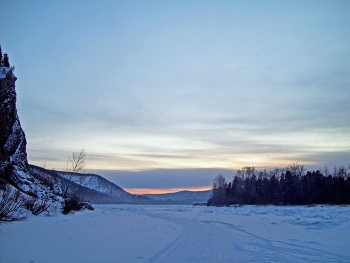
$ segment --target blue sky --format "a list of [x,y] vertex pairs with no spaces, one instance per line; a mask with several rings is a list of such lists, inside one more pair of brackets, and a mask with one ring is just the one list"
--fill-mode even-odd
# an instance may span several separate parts
[[[310,167],[318,167],[350,164],[350,1],[73,1],[1,1],[0,20],[0,41],[3,52],[9,53],[10,63],[16,67],[19,116],[28,141],[27,150],[30,163],[61,170],[72,152],[84,148],[87,153],[87,169],[106,174],[108,178],[126,188],[151,188],[155,184],[159,188],[185,188],[208,185],[219,171],[228,171],[225,176],[230,179],[234,171],[244,166],[269,167],[284,167],[293,162],[298,162]],[[162,175],[162,185],[158,185],[158,174]],[[177,183],[169,183],[175,177]]]

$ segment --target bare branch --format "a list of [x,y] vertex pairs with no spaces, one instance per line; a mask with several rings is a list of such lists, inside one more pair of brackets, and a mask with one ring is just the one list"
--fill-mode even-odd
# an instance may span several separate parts
[[[73,152],[71,158],[70,156],[66,164],[66,170],[71,173],[67,179],[71,182],[72,181],[74,176],[75,176],[74,173],[80,173],[84,172],[84,169],[86,164],[85,162],[86,158],[86,154],[85,149],[82,148],[79,152]],[[68,187],[69,189],[69,184],[66,184],[63,194],[64,197],[67,197]],[[83,178],[80,179],[83,180]]]
[[85,165],[86,156],[85,149],[81,148],[80,152],[73,152],[71,157],[70,157],[68,162],[69,166],[69,171],[75,173],[83,172],[83,168],[84,170],[86,163]]
[[24,220],[25,219],[29,216],[28,214],[23,208],[26,202],[26,199],[22,193],[16,189],[11,187],[7,185],[4,190],[0,190],[2,191],[2,193],[0,197],[0,223],[16,221]]

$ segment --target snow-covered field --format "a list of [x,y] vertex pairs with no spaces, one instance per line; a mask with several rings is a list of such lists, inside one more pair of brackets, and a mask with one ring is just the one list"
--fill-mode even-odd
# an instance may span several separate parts
[[282,207],[269,206],[263,207],[247,206],[234,208],[228,207],[154,206],[117,205],[95,205],[95,211],[86,211],[66,216],[59,214],[48,217],[43,216],[31,217],[25,221],[0,226],[0,263],[78,262],[163,262],[212,262],[350,262],[350,206]]

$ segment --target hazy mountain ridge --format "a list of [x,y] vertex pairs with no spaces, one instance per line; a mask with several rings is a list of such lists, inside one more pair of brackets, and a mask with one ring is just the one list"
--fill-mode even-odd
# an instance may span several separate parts
[[41,177],[45,177],[49,180],[53,180],[57,181],[61,188],[64,189],[68,186],[68,196],[77,195],[81,196],[83,200],[86,200],[92,203],[143,203],[152,202],[149,198],[142,196],[130,194],[117,185],[109,181],[100,175],[94,174],[73,173],[69,172],[51,170],[36,166],[30,165],[31,172],[36,174]]
[[211,190],[201,191],[193,191],[183,190],[185,191],[174,192],[176,193],[156,194],[146,194],[142,195],[153,199],[156,201],[160,201],[172,203],[190,204],[199,203],[206,203],[211,196],[212,195],[212,191]]
[[173,193],[161,194],[148,194],[138,195],[130,194],[120,187],[101,176],[96,174],[73,173],[71,172],[59,171],[51,170],[29,164],[31,172],[40,177],[45,177],[49,180],[56,180],[63,190],[68,184],[68,193],[70,196],[78,194],[84,199],[92,203],[122,203],[145,204],[183,204],[206,203],[212,194],[212,190],[202,191],[190,191],[186,190]]

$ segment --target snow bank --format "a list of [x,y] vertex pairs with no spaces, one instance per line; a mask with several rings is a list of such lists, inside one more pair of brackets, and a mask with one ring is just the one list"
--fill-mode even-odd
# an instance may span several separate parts
[[237,208],[231,207],[155,206],[111,205],[97,205],[95,211],[80,212],[74,215],[65,216],[58,214],[51,217],[32,217],[25,221],[1,226],[0,245],[0,262],[150,262],[293,262],[350,262],[350,206],[282,207],[269,206],[265,207],[246,206]]

